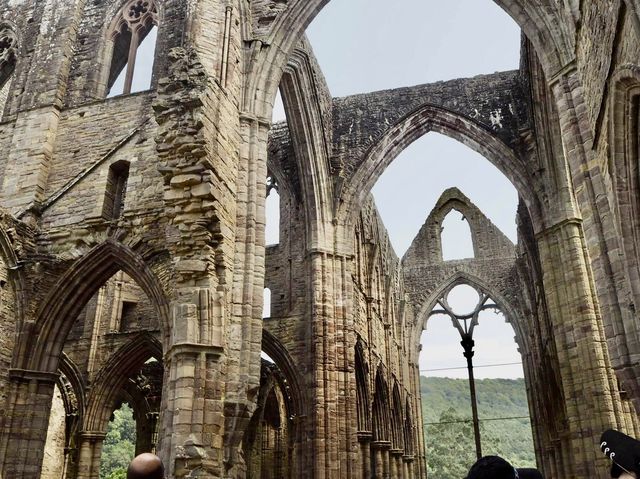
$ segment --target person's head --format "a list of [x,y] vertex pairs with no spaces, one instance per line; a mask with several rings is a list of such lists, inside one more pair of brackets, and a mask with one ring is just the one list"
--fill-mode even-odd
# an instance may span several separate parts
[[127,472],[127,479],[164,479],[164,468],[162,462],[156,455],[149,453],[143,453],[134,458],[129,465]]
[[485,456],[478,460],[471,468],[466,479],[513,479],[517,478],[517,473],[513,466],[503,458],[496,456]]
[[498,456],[485,456],[479,460],[472,466],[466,479],[543,479],[542,475],[537,469],[529,468],[515,468],[506,460]]

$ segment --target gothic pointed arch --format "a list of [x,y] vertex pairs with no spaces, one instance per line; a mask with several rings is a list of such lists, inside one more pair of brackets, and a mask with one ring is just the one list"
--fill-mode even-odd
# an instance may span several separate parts
[[83,425],[84,431],[105,431],[116,402],[127,380],[135,373],[151,358],[162,360],[162,345],[148,333],[141,333],[132,339],[126,344],[116,351],[98,373],[92,382],[92,386],[87,399],[87,407]]
[[77,260],[55,284],[39,308],[36,322],[20,334],[14,357],[15,367],[36,371],[53,372],[57,369],[59,360],[65,340],[77,316],[88,301],[107,280],[120,270],[130,276],[142,289],[153,306],[158,317],[163,337],[169,334],[169,304],[162,285],[143,257],[125,245],[114,240],[108,239],[88,252],[85,256]]
[[303,389],[299,371],[289,353],[283,344],[270,332],[263,330],[262,337],[262,349],[268,356],[272,358],[286,379],[287,385],[286,390],[290,398],[293,416],[305,417],[308,413],[308,401]]
[[395,450],[405,450],[405,439],[403,430],[404,428],[404,409],[399,387],[397,382],[393,386],[392,423],[391,427],[392,431],[392,448]]
[[380,443],[390,443],[392,438],[391,433],[391,416],[390,407],[391,403],[388,385],[383,368],[381,364],[376,373],[372,412],[372,423],[373,441]]
[[[62,396],[65,401],[65,406],[68,413],[74,410],[80,419],[84,416],[86,401],[86,383],[77,365],[64,353],[62,353],[59,364],[59,370],[64,379],[65,389],[69,389],[69,394]],[[69,397],[74,395],[74,399],[64,399]]]
[[327,207],[331,205],[332,189],[332,181],[330,181],[330,143],[331,137],[330,118],[332,101],[327,87],[307,41],[305,39],[293,52],[285,68],[280,87],[287,114],[288,123],[301,183],[300,188],[307,218],[311,228],[311,237],[317,235],[324,236],[323,225],[330,220],[331,211]]
[[461,142],[484,157],[500,170],[511,182],[518,191],[528,208],[532,217],[538,219],[541,215],[540,202],[535,187],[525,163],[512,148],[486,126],[467,116],[436,105],[426,104],[409,113],[388,129],[369,149],[358,167],[340,193],[342,201],[338,211],[339,219],[352,225],[354,217],[360,210],[367,196],[376,182],[389,165],[411,144],[421,137],[431,132],[439,133]]
[[415,331],[413,337],[414,344],[419,344],[420,340],[420,335],[426,327],[430,312],[434,309],[439,298],[448,291],[459,285],[468,285],[490,297],[493,301],[504,314],[506,321],[510,323],[514,329],[516,341],[520,347],[524,347],[528,336],[522,322],[523,319],[516,308],[504,295],[501,291],[497,291],[496,288],[492,287],[480,278],[466,271],[456,271],[443,281],[440,284],[435,290],[428,295],[422,303],[417,311],[416,322],[418,326]]
[[120,74],[126,69],[122,91],[123,94],[131,93],[135,70],[137,52],[139,47],[152,30],[159,25],[160,17],[159,4],[154,0],[126,0],[111,22],[107,31],[103,75],[100,94],[105,95],[110,92]]
[[[246,54],[252,60],[248,63],[250,79],[245,89],[243,100],[243,109],[252,112],[259,117],[270,117],[268,113],[286,63],[308,25],[330,0],[296,0],[289,3],[284,11],[270,19],[271,25],[265,39],[270,47],[265,49],[255,48],[247,49]],[[493,0],[507,12],[520,27],[536,50],[547,76],[551,78],[574,58],[574,47],[575,39],[572,31],[564,27],[564,16],[560,6],[551,0],[537,0],[533,1],[521,0],[512,1],[504,0]],[[262,22],[260,9],[253,19],[254,25]]]

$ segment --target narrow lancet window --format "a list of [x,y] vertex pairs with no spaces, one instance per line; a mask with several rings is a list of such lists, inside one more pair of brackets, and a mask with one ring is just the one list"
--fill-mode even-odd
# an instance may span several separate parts
[[278,193],[278,186],[276,180],[272,175],[267,178],[267,195],[265,209],[266,220],[265,239],[267,245],[274,245],[279,244],[280,240],[280,197]]
[[466,219],[461,213],[456,210],[452,210],[445,218],[442,224],[441,240],[442,250],[442,256],[444,261],[474,258],[474,249],[471,231],[468,223]]
[[126,196],[127,184],[129,173],[129,163],[125,161],[119,161],[110,166],[108,175],[103,208],[103,218],[113,220],[120,218],[123,210]]
[[148,0],[132,0],[125,5],[115,23],[111,37],[112,47],[112,58],[107,83],[108,97],[143,91],[151,87],[151,81],[155,48],[157,37],[158,11],[154,1]]

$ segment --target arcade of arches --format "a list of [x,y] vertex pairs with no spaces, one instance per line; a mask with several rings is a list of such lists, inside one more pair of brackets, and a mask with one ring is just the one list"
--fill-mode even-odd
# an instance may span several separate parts
[[[456,285],[468,283],[492,299],[512,324],[523,359],[538,464],[547,478],[606,478],[607,462],[596,447],[600,432],[611,427],[639,435],[640,381],[640,252],[639,106],[640,89],[640,2],[636,0],[495,0],[523,30],[520,70],[333,99],[303,31],[329,0],[0,0],[0,478],[97,478],[106,428],[113,411],[126,402],[135,411],[137,451],[156,450],[172,478],[426,478],[418,377],[419,340],[428,316],[445,291]],[[402,260],[395,255],[369,192],[384,170],[410,143],[430,132],[442,133],[476,150],[505,174],[519,192],[518,243],[513,245],[459,190],[446,190]],[[475,257],[458,261],[442,261],[440,223],[453,209],[464,215],[470,227]],[[157,45],[149,89],[129,95],[138,48],[151,31]],[[265,247],[265,179],[280,197],[280,243]],[[271,124],[272,106],[279,87],[288,121]],[[271,290],[271,313],[263,321],[263,289]],[[116,76],[126,78],[122,95],[110,94]]]

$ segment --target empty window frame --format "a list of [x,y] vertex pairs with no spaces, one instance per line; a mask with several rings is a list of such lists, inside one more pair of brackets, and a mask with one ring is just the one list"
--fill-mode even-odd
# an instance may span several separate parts
[[113,25],[110,36],[111,46],[111,61],[107,81],[107,96],[110,97],[147,90],[151,87],[151,82],[157,34],[158,16],[158,10],[154,1],[150,0],[131,0],[124,6]]
[[127,186],[130,164],[125,161],[118,161],[110,166],[107,178],[102,217],[108,220],[116,220],[120,217],[124,208],[124,204],[126,197]]

